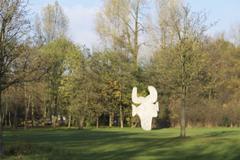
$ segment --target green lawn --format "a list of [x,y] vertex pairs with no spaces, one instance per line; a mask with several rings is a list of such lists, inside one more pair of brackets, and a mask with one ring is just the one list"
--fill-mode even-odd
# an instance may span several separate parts
[[[149,131],[143,131],[140,129],[127,128],[123,129],[115,128],[110,129],[106,128],[102,128],[100,129],[86,129],[82,130],[70,129],[38,129],[10,131],[6,131],[4,136],[7,155],[4,159],[22,159],[26,160],[31,159],[38,160],[42,159],[57,160],[68,160],[72,159],[81,160],[153,160],[157,159],[162,160],[170,160],[174,159],[187,160],[240,160],[240,128],[218,128],[208,129],[204,128],[188,129],[188,137],[184,139],[178,138],[179,129],[164,129]],[[15,156],[10,155],[15,154]]]

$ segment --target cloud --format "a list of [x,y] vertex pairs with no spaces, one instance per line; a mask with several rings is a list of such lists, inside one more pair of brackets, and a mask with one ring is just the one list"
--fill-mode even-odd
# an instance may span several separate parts
[[[85,45],[90,48],[97,46],[98,42],[98,37],[95,31],[95,23],[96,13],[98,12],[101,5],[101,1],[97,0],[93,1],[81,0],[81,3],[77,0],[67,1],[63,0],[59,0],[59,2],[69,20],[69,36],[74,42],[78,44]],[[43,7],[45,7],[48,3],[52,4],[56,1],[54,0],[30,0],[30,8],[34,15],[35,14],[40,14]],[[31,19],[35,17],[30,17]]]
[[79,4],[74,6],[63,7],[65,12],[69,19],[69,33],[70,37],[73,41],[78,43],[81,44],[85,44],[86,46],[91,48],[92,46],[97,44],[98,39],[97,35],[95,31],[95,22],[96,14],[100,7],[96,6],[87,7]]

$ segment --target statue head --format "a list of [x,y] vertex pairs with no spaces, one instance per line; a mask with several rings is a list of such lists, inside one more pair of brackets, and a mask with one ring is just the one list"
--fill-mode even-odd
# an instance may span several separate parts
[[[142,129],[147,130],[151,130],[152,128],[152,119],[153,117],[157,117],[159,109],[158,103],[157,100],[157,90],[152,86],[148,86],[149,95],[145,97],[138,97],[137,94],[137,88],[135,87],[133,88],[132,93],[132,101],[134,104],[132,104],[132,116],[138,115],[140,119]],[[137,104],[139,106],[136,106]],[[136,105],[134,105],[135,103]]]

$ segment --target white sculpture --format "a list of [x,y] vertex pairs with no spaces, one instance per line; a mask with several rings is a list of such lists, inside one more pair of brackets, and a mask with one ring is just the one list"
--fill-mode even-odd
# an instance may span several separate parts
[[132,102],[139,105],[137,108],[134,104],[132,104],[132,116],[138,115],[140,119],[142,129],[147,130],[151,130],[152,128],[152,119],[153,117],[157,117],[157,114],[159,110],[159,108],[157,100],[157,90],[152,86],[148,86],[149,95],[145,97],[138,97],[137,94],[137,88],[135,87],[133,88],[132,93]]

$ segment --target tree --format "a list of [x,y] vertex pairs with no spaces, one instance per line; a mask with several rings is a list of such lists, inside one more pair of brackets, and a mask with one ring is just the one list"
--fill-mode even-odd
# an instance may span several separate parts
[[144,27],[142,21],[144,2],[143,0],[124,0],[120,1],[116,0],[105,0],[104,7],[103,11],[100,11],[97,16],[96,29],[101,38],[106,42],[108,47],[109,46],[117,51],[124,51],[130,54],[133,59],[135,64],[137,65],[137,61],[139,54],[139,50],[141,45],[140,38],[141,34],[144,30]]
[[240,24],[235,25],[233,28],[232,28],[230,36],[231,36],[232,40],[233,41],[235,45],[240,46]]
[[39,45],[46,44],[52,41],[62,37],[66,37],[67,36],[68,24],[68,19],[65,14],[62,8],[56,0],[54,4],[49,4],[45,7],[44,7],[42,11],[42,15],[39,17],[37,14],[35,21],[36,42]]
[[87,59],[84,56],[82,50],[78,47],[72,44],[71,52],[69,52],[68,57],[67,55],[65,65],[67,72],[64,76],[64,78],[62,88],[62,93],[65,93],[67,96],[67,107],[69,118],[70,121],[72,117],[76,119],[77,123],[79,129],[83,129],[84,123],[86,118],[89,114],[90,110],[89,108],[90,104],[91,103],[94,96],[93,95],[93,89],[94,87],[91,79],[89,75],[89,71]]
[[61,106],[60,101],[61,97],[60,96],[60,88],[62,85],[62,81],[67,71],[66,64],[67,58],[71,53],[73,49],[73,44],[68,40],[64,38],[62,38],[51,42],[48,44],[40,48],[40,52],[44,57],[46,65],[50,67],[49,68],[48,72],[45,77],[48,87],[49,103],[48,105],[50,110],[49,115],[53,125],[55,127],[57,123],[57,118],[59,115],[60,107],[58,106]]
[[[181,131],[180,134],[181,138],[186,136],[186,116],[187,98],[191,91],[191,87],[194,81],[198,76],[204,65],[203,61],[205,56],[201,51],[202,47],[202,41],[204,38],[204,34],[208,27],[205,23],[206,19],[205,13],[202,12],[196,13],[191,12],[190,8],[183,4],[176,5],[176,3],[172,3],[173,7],[167,3],[164,6],[168,16],[166,17],[161,17],[160,26],[164,31],[162,39],[162,49],[160,49],[158,57],[161,57],[159,61],[156,55],[154,60],[163,63],[157,66],[162,67],[161,76],[167,77],[165,82],[173,82],[173,89],[175,93],[180,96],[181,101],[180,120]],[[170,17],[170,21],[167,17]]]
[[[144,18],[144,14],[145,0],[125,0],[121,1],[115,0],[106,0],[104,4],[104,9],[98,13],[97,18],[96,26],[96,30],[100,37],[105,43],[105,48],[109,48],[113,51],[126,56],[132,58],[132,62],[135,67],[135,73],[138,73],[138,60],[141,46],[143,45],[143,34],[145,30],[145,26],[143,24]],[[123,118],[120,123],[123,124]],[[121,106],[120,111],[122,112]],[[112,119],[111,116],[108,118]],[[131,64],[128,66],[131,67]],[[122,117],[122,114],[119,115]]]
[[0,2],[0,15],[1,13],[0,20],[0,155],[4,154],[3,153],[3,136],[2,138],[3,130],[3,124],[2,120],[3,120],[2,116],[3,114],[1,98],[2,96],[2,92],[11,86],[15,84],[33,80],[34,79],[38,79],[39,75],[36,75],[35,71],[40,69],[40,63],[38,63],[39,58],[39,54],[31,54],[33,50],[28,47],[26,39],[26,35],[29,31],[30,28],[28,19],[26,18],[27,12],[26,5],[27,7],[27,2],[23,0],[4,0]]
[[109,127],[112,127],[114,119],[116,119],[115,115],[119,117],[119,124],[122,129],[124,125],[124,116],[128,115],[124,115],[125,112],[130,105],[131,101],[130,97],[131,89],[136,82],[136,81],[133,75],[133,71],[135,71],[135,66],[132,62],[132,59],[128,57],[123,53],[115,52],[117,51],[106,50],[106,51],[94,54],[91,61],[91,68],[95,76],[93,77],[99,77],[95,80],[102,86],[99,86],[100,92],[98,96],[101,97],[101,102],[104,107],[104,111],[109,115]]
[[[209,86],[209,97],[210,99],[218,102],[223,110],[223,115],[225,120],[221,119],[218,123],[224,125],[233,126],[237,126],[239,123],[238,117],[239,113],[239,105],[237,105],[238,101],[239,91],[238,89],[240,84],[239,77],[240,63],[238,53],[239,55],[239,47],[236,47],[236,45],[228,41],[222,36],[208,44],[208,47],[211,47],[210,54],[211,52],[210,62],[208,66],[208,72],[211,77],[211,82]],[[230,121],[227,124],[226,121]]]

